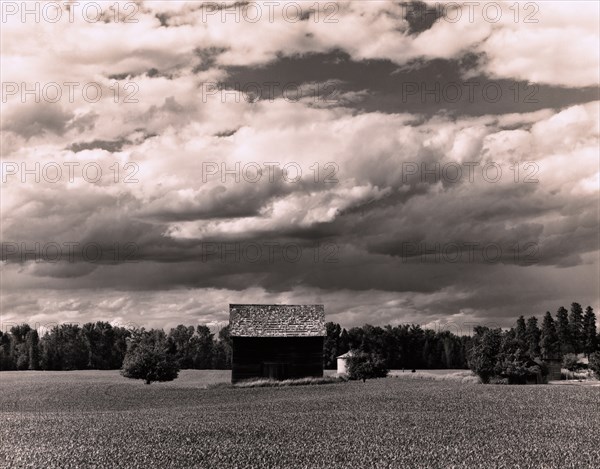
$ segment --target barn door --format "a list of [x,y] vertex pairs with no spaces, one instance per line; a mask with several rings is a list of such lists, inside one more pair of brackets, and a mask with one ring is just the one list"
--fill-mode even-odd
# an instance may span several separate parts
[[282,380],[287,379],[287,364],[279,362],[263,362],[263,377],[266,378],[276,380]]

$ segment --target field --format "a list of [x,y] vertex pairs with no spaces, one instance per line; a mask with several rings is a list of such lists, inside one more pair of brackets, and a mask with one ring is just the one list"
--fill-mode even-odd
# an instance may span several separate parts
[[4,372],[0,374],[0,467],[195,467],[206,468],[233,467],[363,468],[460,467],[521,467],[576,468],[597,467],[600,459],[600,388],[578,386],[487,386],[451,380],[405,379],[391,377],[379,380],[296,387],[235,389],[214,384],[228,380],[228,371],[184,371],[176,382],[147,384],[122,378],[117,372],[84,371],[76,372]]

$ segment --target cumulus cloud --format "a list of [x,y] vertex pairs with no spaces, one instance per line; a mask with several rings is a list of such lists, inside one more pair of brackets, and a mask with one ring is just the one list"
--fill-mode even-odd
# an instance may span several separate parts
[[[228,302],[326,302],[331,318],[345,324],[490,320],[506,325],[525,308],[537,314],[573,299],[598,304],[597,275],[599,102],[589,98],[589,87],[598,84],[597,5],[539,4],[539,23],[515,22],[510,4],[502,4],[502,18],[496,22],[482,20],[480,9],[471,23],[464,4],[462,20],[453,22],[456,6],[448,7],[444,17],[430,1],[430,20],[420,23],[403,3],[349,2],[334,10],[336,23],[325,23],[326,10],[286,21],[282,4],[273,11],[273,22],[221,21],[222,11],[187,2],[148,2],[140,5],[137,23],[102,21],[35,25],[10,19],[2,32],[3,77],[12,82],[79,82],[72,101],[67,92],[59,102],[22,100],[21,89],[3,89],[2,245],[2,321],[81,321],[107,318],[153,326],[225,321]],[[390,101],[373,88],[389,86],[365,74],[438,82],[451,72],[453,80],[473,76],[538,83],[566,89],[560,100],[541,100],[535,108],[494,106],[478,100],[477,112],[467,113],[437,103],[407,108]],[[274,69],[297,84],[304,98],[293,100],[280,93],[256,102],[239,89],[206,87],[242,77],[267,81]],[[92,261],[81,251],[60,262],[37,262],[50,243],[100,246],[107,257]],[[327,82],[335,84],[341,92],[332,102],[307,98]],[[102,92],[98,101],[82,96],[83,84],[94,82]],[[428,251],[448,248],[441,260]],[[250,258],[256,246],[264,252],[257,261]],[[365,103],[374,96],[381,101],[371,109]],[[544,97],[560,92],[546,86]]]

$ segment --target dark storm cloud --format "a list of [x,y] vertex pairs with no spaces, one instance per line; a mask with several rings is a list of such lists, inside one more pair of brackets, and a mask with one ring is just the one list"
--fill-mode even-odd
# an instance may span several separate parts
[[76,142],[70,145],[68,149],[74,152],[79,152],[85,150],[96,149],[100,149],[105,150],[111,152],[117,152],[121,150],[125,144],[131,143],[126,139],[122,138],[117,140],[95,140],[88,142]]
[[[98,139],[90,141],[75,142],[69,145],[66,149],[75,153],[76,153],[86,150],[92,150],[97,149],[104,150],[111,153],[120,152],[125,147],[130,145],[139,144],[145,140],[156,136],[156,134],[146,133],[143,128],[138,128],[134,131],[140,133],[133,139],[122,137],[112,140],[108,140]],[[168,109],[170,104],[171,108],[177,105],[168,103],[173,99],[167,97],[165,105],[162,109]]]
[[[352,227],[362,235],[355,241],[364,245],[368,252],[399,257],[406,261],[436,258],[434,254],[426,255],[430,250],[439,256],[443,248],[448,250],[447,258],[453,258],[456,254],[462,263],[472,256],[475,262],[483,264],[487,262],[483,251],[489,248],[490,256],[505,264],[573,266],[582,262],[580,255],[598,250],[598,218],[592,196],[582,197],[573,215],[565,213],[562,218],[562,224],[558,233],[549,233],[541,220],[554,218],[558,209],[565,203],[565,199],[558,196],[550,197],[538,186],[496,187],[492,186],[486,190],[479,190],[476,199],[455,190],[448,190],[444,202],[418,206],[401,204],[384,206],[382,202],[376,202],[371,214],[365,216]],[[340,231],[350,228],[341,224]]]
[[[163,235],[164,226],[140,222],[126,217],[116,218],[109,213],[98,215],[87,221],[91,228],[78,241],[83,245],[95,243],[101,246],[107,258],[91,263],[79,255],[71,263],[41,264],[30,268],[31,275],[55,278],[72,278],[84,275],[83,283],[95,282],[106,287],[133,288],[137,289],[208,288],[239,289],[240,285],[261,287],[269,291],[282,292],[301,285],[332,291],[342,289],[358,291],[433,292],[461,284],[467,285],[476,272],[490,272],[511,264],[521,270],[537,264],[568,266],[573,255],[597,249],[593,224],[584,232],[573,221],[573,233],[566,231],[548,241],[542,238],[542,225],[524,222],[509,230],[503,227],[509,216],[482,219],[480,224],[474,224],[472,218],[450,220],[457,216],[442,205],[437,213],[431,211],[421,223],[402,224],[407,218],[416,221],[420,217],[402,211],[402,207],[392,206],[385,210],[374,209],[367,218],[354,214],[342,216],[333,223],[314,227],[302,237],[284,237],[281,233],[261,234],[248,233],[227,239],[214,237],[201,240],[174,239]],[[112,262],[115,244],[122,246],[132,242],[136,246],[131,255]],[[436,245],[455,244],[445,255],[436,257],[426,254]],[[537,250],[521,252],[521,258],[515,258],[515,245],[525,246],[528,241],[536,243]],[[482,247],[492,246],[488,258],[482,255]],[[100,267],[108,265],[121,265],[118,271]],[[291,251],[287,259],[283,253],[284,246]],[[132,277],[129,272],[140,272],[139,277]],[[295,260],[298,249],[303,255]],[[458,251],[461,259],[453,260]]]
[[220,138],[229,137],[235,134],[239,129],[231,129],[233,130],[228,130],[216,133],[215,136]]
[[[281,168],[274,168],[272,175],[274,182],[269,182],[269,176],[266,170],[258,171],[253,167],[243,174],[248,180],[240,178],[239,184],[222,184],[209,179],[198,181],[198,187],[192,196],[182,197],[179,193],[169,192],[163,196],[147,203],[135,215],[143,219],[164,222],[191,221],[227,219],[261,216],[262,211],[268,207],[269,203],[293,194],[305,194],[310,191],[314,193],[322,192],[326,194],[330,186],[322,182],[306,181],[290,184],[284,182]],[[220,166],[214,162],[208,162],[206,173],[210,170],[220,171]],[[250,231],[241,237],[246,238],[257,235]],[[256,177],[260,177],[261,181],[256,183],[248,181]]]
[[[203,221],[214,223],[252,216],[269,221],[260,211],[273,199],[319,192],[319,184],[236,184],[232,186],[218,186],[203,192],[201,183],[187,188],[199,189],[194,198],[179,198],[174,191],[147,198],[93,190],[82,191],[77,198],[63,200],[61,191],[38,188],[25,195],[30,204],[22,221],[10,225],[4,232],[9,240],[40,239],[100,244],[109,257],[95,264],[121,265],[125,272],[151,266],[148,278],[131,278],[103,268],[74,268],[70,266],[33,266],[28,271],[31,275],[57,279],[78,277],[109,287],[117,282],[123,289],[129,286],[136,289],[209,288],[235,289],[245,285],[282,292],[300,285],[331,291],[342,289],[350,291],[435,292],[461,284],[462,270],[475,270],[501,264],[515,264],[522,270],[528,265],[514,259],[511,247],[519,243],[534,242],[539,248],[534,264],[569,266],[581,264],[583,254],[597,249],[594,228],[597,224],[593,196],[582,196],[573,201],[568,193],[555,192],[549,197],[544,184],[496,184],[470,185],[465,181],[453,185],[446,181],[404,179],[398,165],[402,160],[386,153],[395,146],[393,140],[377,155],[368,146],[370,159],[359,157],[345,168],[356,184],[367,183],[393,188],[390,194],[377,200],[359,199],[328,222],[314,222],[304,226],[272,223],[267,229],[248,228],[238,232],[217,231],[188,239],[169,235],[169,223],[180,220]],[[213,249],[246,249],[251,242],[261,245],[267,240],[283,244],[295,243],[310,252],[311,244],[328,243],[337,247],[336,262],[314,262],[311,257],[293,263],[280,258],[274,262],[222,259]],[[429,163],[444,160],[444,149],[455,146],[452,140],[436,148],[424,142],[451,124],[432,121],[410,131],[406,136],[414,139],[406,157]],[[403,243],[417,245],[423,241],[428,247],[440,243],[454,243],[464,255],[464,243],[477,243],[477,258],[429,263],[411,248],[403,250]],[[111,261],[111,245],[135,243],[134,258]],[[491,264],[481,257],[481,246],[495,244],[506,250]],[[562,209],[563,224],[552,233],[544,233],[545,220]],[[180,106],[174,99],[167,98],[164,106],[174,108]],[[480,127],[485,121],[470,121],[465,128]],[[362,155],[360,148],[350,142],[353,155]],[[470,151],[480,156],[482,145],[474,145]],[[87,262],[80,255],[73,262]],[[572,126],[570,132],[585,131]],[[321,200],[325,205],[332,199],[325,197]],[[47,220],[62,220],[59,225]],[[368,119],[382,119],[371,114]]]
[[147,204],[139,213],[141,217],[162,221],[208,220],[210,219],[248,217],[260,214],[260,210],[271,198],[283,195],[290,190],[284,186],[251,184],[245,189],[238,187],[228,187],[220,185],[207,190],[201,190],[191,199],[181,200],[176,194],[168,194],[160,199]]
[[[486,58],[467,54],[458,60],[433,59],[428,61],[418,60],[401,67],[388,60],[375,60],[353,61],[347,53],[336,51],[325,54],[311,54],[283,58],[258,68],[240,67],[227,67],[228,77],[223,84],[223,88],[247,90],[249,95],[257,85],[262,86],[260,99],[271,99],[284,96],[292,100],[297,96],[291,85],[300,86],[307,83],[322,83],[323,95],[316,95],[316,102],[329,102],[333,104],[346,93],[364,91],[359,101],[349,104],[363,112],[412,113],[429,116],[442,112],[447,112],[458,116],[467,115],[475,116],[534,111],[547,108],[557,108],[598,99],[599,91],[597,87],[571,88],[537,84],[516,80],[493,80],[482,75],[465,77],[465,72],[473,68],[474,64]],[[264,84],[274,82],[281,85],[269,88]],[[332,88],[338,93],[332,94]]]

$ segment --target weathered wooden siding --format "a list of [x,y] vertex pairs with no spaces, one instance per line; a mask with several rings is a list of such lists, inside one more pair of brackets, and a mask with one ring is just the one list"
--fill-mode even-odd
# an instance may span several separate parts
[[295,379],[305,377],[323,377],[323,337],[232,337],[233,352],[232,363],[232,382],[248,379],[264,377],[278,379]]
[[561,369],[562,361],[559,359],[544,359],[544,362],[547,367],[549,372],[546,380],[561,380]]

